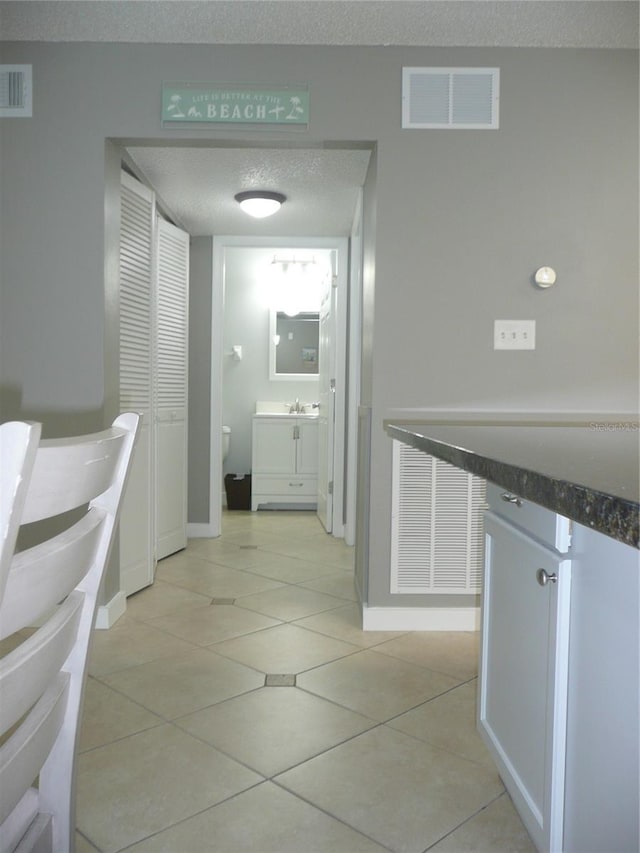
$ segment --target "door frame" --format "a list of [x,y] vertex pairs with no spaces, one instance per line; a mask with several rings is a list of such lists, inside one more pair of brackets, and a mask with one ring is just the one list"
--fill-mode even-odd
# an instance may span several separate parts
[[347,383],[348,388],[346,404],[347,420],[347,452],[345,462],[344,493],[345,516],[344,521],[344,540],[346,545],[355,546],[356,536],[356,502],[358,462],[358,443],[362,342],[363,232],[363,192],[362,187],[359,191],[351,229],[349,245],[348,296],[347,363],[348,370]]
[[[344,237],[255,237],[223,235],[213,237],[212,260],[211,381],[210,459],[209,464],[210,478],[208,535],[212,537],[220,536],[222,528],[222,473],[223,371],[224,294],[225,278],[225,250],[232,247],[290,249],[335,249],[338,257],[338,286],[336,320],[336,371],[344,380],[337,383],[335,404],[333,465],[334,471],[345,472],[345,442],[347,418],[347,324],[349,239]],[[343,495],[345,473],[337,482],[338,487],[334,494],[333,519],[333,536],[340,538],[344,537]]]

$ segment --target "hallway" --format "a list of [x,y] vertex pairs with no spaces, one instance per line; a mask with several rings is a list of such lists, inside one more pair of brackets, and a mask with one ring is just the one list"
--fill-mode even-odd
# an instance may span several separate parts
[[77,799],[78,853],[128,850],[137,853],[373,853],[377,851],[489,851],[493,853],[534,849],[474,728],[477,636],[469,633],[362,633],[353,588],[353,550],[325,534],[313,513],[228,512],[223,515],[223,536],[214,540],[191,540],[188,549],[159,563],[155,585],[128,599],[126,615],[109,631],[96,632],[90,665],[80,750]]

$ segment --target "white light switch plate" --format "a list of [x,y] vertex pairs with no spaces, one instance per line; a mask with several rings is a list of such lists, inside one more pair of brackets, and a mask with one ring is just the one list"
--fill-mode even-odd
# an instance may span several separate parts
[[494,320],[494,350],[535,350],[535,328],[536,324],[534,320]]

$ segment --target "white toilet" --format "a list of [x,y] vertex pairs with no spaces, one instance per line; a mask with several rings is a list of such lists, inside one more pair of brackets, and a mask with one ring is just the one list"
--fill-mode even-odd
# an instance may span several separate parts
[[222,458],[223,462],[227,459],[229,451],[230,445],[230,441],[231,429],[229,426],[223,425],[222,430],[222,448],[223,454]]

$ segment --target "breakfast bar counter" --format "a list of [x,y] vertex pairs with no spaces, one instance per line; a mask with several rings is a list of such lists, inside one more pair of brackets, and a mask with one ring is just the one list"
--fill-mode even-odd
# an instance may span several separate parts
[[640,430],[637,422],[592,422],[576,424],[486,423],[457,424],[400,422],[385,423],[386,431],[391,437],[470,472],[579,523],[636,548],[640,547]]
[[389,437],[489,481],[484,519],[484,566],[478,712],[478,729],[493,758],[502,779],[538,850],[567,853],[636,853],[640,846],[640,796],[639,681],[640,665],[639,440],[638,424],[629,421],[576,423],[468,422],[385,422]]

